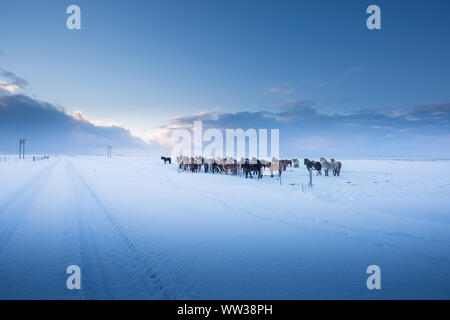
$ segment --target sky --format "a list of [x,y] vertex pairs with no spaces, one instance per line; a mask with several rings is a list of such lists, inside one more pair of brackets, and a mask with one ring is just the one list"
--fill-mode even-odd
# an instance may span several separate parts
[[[134,135],[149,143],[149,148],[163,147],[172,129],[199,119],[206,120],[209,127],[280,128],[281,153],[332,154],[347,156],[449,157],[450,128],[450,23],[448,18],[450,1],[232,1],[137,1],[64,1],[0,1],[0,124],[19,120],[20,125],[0,128],[0,142],[18,134],[34,134],[17,128],[39,127],[49,109],[77,120],[77,133],[88,124],[90,128],[114,142],[118,133],[135,146]],[[75,3],[81,7],[81,30],[66,29],[66,7]],[[368,30],[366,7],[376,3],[381,9],[381,30]],[[31,104],[42,111],[39,116],[28,116]],[[51,150],[65,152],[55,139]],[[73,136],[73,127],[66,124],[64,134]],[[73,152],[83,150],[79,143]],[[50,140],[51,134],[41,139]]]

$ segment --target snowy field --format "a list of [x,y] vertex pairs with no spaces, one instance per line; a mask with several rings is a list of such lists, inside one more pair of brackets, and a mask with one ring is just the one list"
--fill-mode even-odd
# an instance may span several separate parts
[[[341,177],[313,176],[313,188],[307,188],[308,178],[306,168],[288,169],[282,180],[266,176],[261,180],[215,174],[178,172],[176,165],[164,165],[160,159],[143,158],[67,157],[60,156],[38,162],[13,160],[0,162],[0,299],[7,299],[131,299],[335,299],[450,298],[450,161],[364,160],[343,160]],[[66,267],[75,264],[82,268],[82,290],[66,289]],[[366,286],[366,267],[374,264],[381,267],[381,290],[368,290]]]

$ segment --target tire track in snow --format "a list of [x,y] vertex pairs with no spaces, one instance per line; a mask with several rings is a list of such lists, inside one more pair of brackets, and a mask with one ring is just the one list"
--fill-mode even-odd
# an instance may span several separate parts
[[15,193],[9,200],[0,207],[0,254],[1,254],[28,214],[46,182],[56,165],[60,160],[58,159],[57,161],[47,165],[47,166],[19,191]]
[[68,165],[68,161],[66,159],[65,167],[66,173],[69,180],[74,193],[75,203],[75,215],[76,233],[78,238],[80,266],[82,274],[82,289],[80,293],[83,298],[88,298],[97,299],[101,298],[105,299],[109,299],[113,298],[105,272],[105,268],[95,241],[95,236],[92,232],[90,224],[86,220],[84,209],[81,208],[82,198],[82,191],[76,182],[76,178],[72,170]]
[[[78,229],[81,245],[81,257],[82,263],[87,269],[85,273],[88,281],[93,281],[89,287],[93,291],[87,294],[97,297],[113,298],[115,294],[113,288],[117,290],[119,299],[127,294],[132,296],[126,298],[155,298],[172,299],[177,297],[171,289],[175,285],[164,283],[156,270],[149,265],[144,256],[123,229],[115,220],[96,194],[70,161],[67,161],[66,166],[68,174],[76,191]],[[88,203],[90,209],[89,213],[97,217],[87,216],[79,203]],[[102,253],[104,257],[107,250],[109,266],[105,269],[105,262],[102,258]],[[122,273],[118,275],[110,271],[114,268]],[[111,242],[99,241],[100,238],[106,239],[111,238]],[[86,272],[91,273],[91,269],[94,276],[90,276]]]
[[48,172],[49,168],[49,166],[55,166],[55,163],[49,163],[51,164],[46,164],[46,166],[28,182],[21,188],[12,194],[8,200],[3,203],[0,207],[0,215],[3,213],[20,197],[30,189],[38,182],[39,182],[41,177]]

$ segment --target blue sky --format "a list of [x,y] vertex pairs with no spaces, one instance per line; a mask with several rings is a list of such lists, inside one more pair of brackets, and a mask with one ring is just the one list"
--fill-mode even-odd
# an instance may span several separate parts
[[[307,106],[324,116],[354,114],[369,111],[376,114],[408,109],[410,114],[420,106],[436,106],[445,113],[436,128],[420,134],[438,135],[441,142],[449,134],[448,111],[444,106],[450,102],[450,25],[448,17],[450,5],[447,1],[154,1],[0,1],[0,68],[13,73],[29,83],[21,89],[21,93],[64,109],[68,115],[80,110],[88,119],[103,123],[121,123],[134,134],[147,139],[158,128],[172,124],[175,117],[187,117],[200,112],[235,115],[244,111],[252,113],[264,112],[275,113],[288,106]],[[71,4],[78,4],[82,12],[82,30],[68,30],[65,25],[67,15],[64,10]],[[365,23],[367,16],[365,10],[371,3],[381,6],[382,30],[367,30]],[[256,117],[243,118],[244,123],[254,127],[259,127]],[[412,130],[401,122],[390,125],[399,130]],[[308,138],[321,139],[319,132]],[[386,137],[393,132],[384,132],[378,138]],[[284,124],[275,123],[282,131]]]

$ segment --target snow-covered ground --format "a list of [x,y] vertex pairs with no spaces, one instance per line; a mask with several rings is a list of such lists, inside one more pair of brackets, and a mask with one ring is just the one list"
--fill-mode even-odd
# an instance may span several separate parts
[[[305,168],[289,169],[281,180],[266,176],[261,180],[214,174],[178,172],[176,165],[165,165],[158,159],[143,158],[67,157],[61,156],[42,161],[0,161],[0,298],[47,299],[113,298],[164,299],[227,299],[414,298],[450,298],[450,161],[364,160],[344,160],[341,177],[313,176],[313,188],[307,188],[308,175]],[[82,290],[66,289],[66,266],[80,265],[82,272]],[[381,290],[368,290],[366,286],[366,267],[376,264],[381,268]]]

